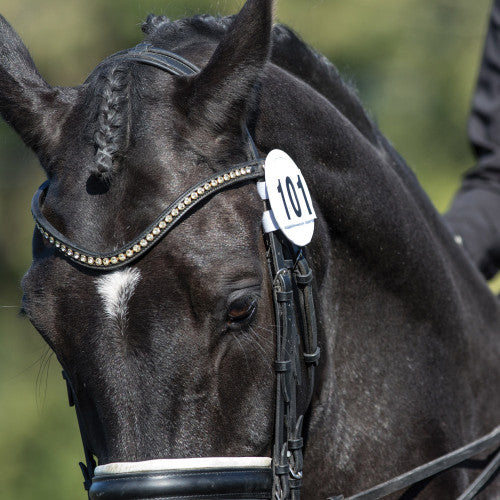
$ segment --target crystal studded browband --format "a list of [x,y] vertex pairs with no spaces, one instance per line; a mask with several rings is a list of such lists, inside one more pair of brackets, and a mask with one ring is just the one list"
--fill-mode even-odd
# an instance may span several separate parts
[[37,228],[48,243],[54,246],[65,256],[81,266],[105,271],[114,269],[129,264],[141,256],[161,239],[188,213],[201,201],[227,187],[247,181],[262,177],[264,160],[255,160],[229,169],[206,179],[185,192],[174,202],[138,237],[130,243],[113,252],[99,254],[83,249],[72,243],[54,228],[42,214],[41,205],[49,187],[48,181],[42,184],[33,197],[31,209]]

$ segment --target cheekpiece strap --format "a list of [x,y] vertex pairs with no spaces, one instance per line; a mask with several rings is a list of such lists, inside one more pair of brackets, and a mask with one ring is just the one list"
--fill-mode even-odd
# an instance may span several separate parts
[[[302,423],[304,413],[310,404],[314,382],[314,371],[319,359],[320,352],[317,343],[316,324],[312,290],[312,272],[308,266],[305,256],[305,249],[295,247],[278,231],[266,233],[266,240],[268,251],[268,261],[273,287],[273,296],[275,308],[275,321],[277,326],[275,371],[276,377],[275,432],[273,452],[274,475],[273,488],[273,499],[282,500],[299,500],[302,483],[303,451]],[[302,382],[304,369],[306,374],[307,381],[306,385]]]

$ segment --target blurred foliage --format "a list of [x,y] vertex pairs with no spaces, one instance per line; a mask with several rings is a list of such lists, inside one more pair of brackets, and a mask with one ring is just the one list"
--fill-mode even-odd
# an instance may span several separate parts
[[[296,29],[303,38],[334,62],[349,81],[354,82],[364,103],[382,130],[412,167],[440,211],[445,209],[460,181],[461,174],[473,164],[466,139],[465,126],[487,23],[490,0],[281,0],[277,10],[278,19]],[[5,499],[84,499],[77,462],[83,458],[74,411],[67,406],[66,393],[57,362],[26,321],[18,316],[21,293],[19,282],[30,262],[32,223],[29,211],[30,197],[44,176],[33,155],[14,134],[2,121],[0,128],[0,498]],[[136,44],[141,38],[140,23],[151,12],[176,18],[202,12],[226,14],[236,12],[243,2],[238,0],[0,0],[0,11],[21,35],[44,77],[53,85],[79,85],[100,60],[113,52]]]

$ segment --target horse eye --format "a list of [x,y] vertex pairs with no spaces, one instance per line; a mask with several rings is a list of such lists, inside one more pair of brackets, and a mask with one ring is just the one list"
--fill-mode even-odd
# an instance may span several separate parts
[[257,306],[257,302],[255,298],[251,297],[247,297],[236,300],[230,304],[227,314],[227,321],[229,325],[235,325],[240,324],[248,320],[253,316]]

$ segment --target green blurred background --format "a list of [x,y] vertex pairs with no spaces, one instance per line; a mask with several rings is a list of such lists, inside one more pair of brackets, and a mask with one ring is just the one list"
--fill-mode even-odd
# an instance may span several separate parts
[[[466,138],[466,120],[479,63],[491,0],[288,0],[280,0],[277,11],[278,20],[289,25],[338,66],[345,78],[356,86],[363,102],[382,130],[412,167],[440,212],[446,209],[464,171],[473,165]],[[66,392],[58,364],[27,321],[18,316],[21,293],[19,281],[30,263],[31,253],[30,245],[33,225],[29,211],[30,197],[44,177],[34,156],[4,123],[0,124],[0,499],[85,499],[77,463],[83,457],[74,411],[67,406]],[[141,40],[140,23],[151,12],[177,18],[200,12],[223,14],[237,12],[243,0],[0,0],[0,10],[23,38],[42,74],[51,84],[68,86],[80,84],[99,61],[115,51],[134,45]]]

